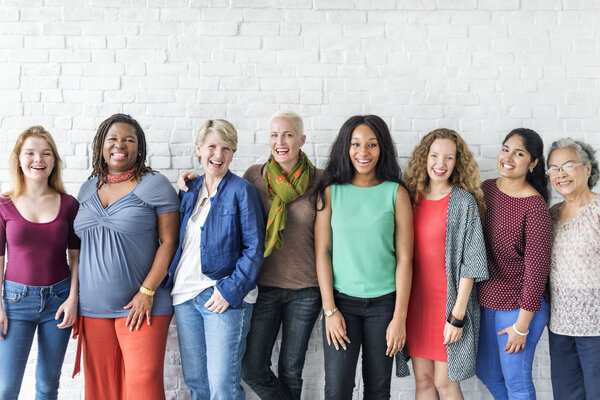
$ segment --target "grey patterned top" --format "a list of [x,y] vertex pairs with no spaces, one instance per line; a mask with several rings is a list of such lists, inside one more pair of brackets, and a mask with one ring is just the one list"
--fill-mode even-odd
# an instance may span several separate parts
[[[475,278],[475,282],[486,280],[488,275],[485,244],[477,204],[473,196],[465,190],[454,187],[451,192],[448,208],[445,258],[446,262],[447,290],[446,315],[450,313],[457,299],[459,280],[464,277],[469,278]],[[476,285],[474,285],[467,306],[462,336],[459,341],[447,346],[448,367],[449,381],[461,381],[474,375],[478,345],[480,318],[480,307],[478,302]]]

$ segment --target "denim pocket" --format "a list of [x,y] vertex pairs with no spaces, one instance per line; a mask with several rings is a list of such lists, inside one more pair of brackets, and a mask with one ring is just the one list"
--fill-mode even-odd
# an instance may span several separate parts
[[53,297],[59,300],[64,301],[68,298],[70,292],[70,288],[68,287],[64,287],[66,288],[57,291],[53,291]]
[[13,291],[5,288],[3,292],[3,300],[8,304],[13,304],[17,303],[21,301],[23,297],[23,293]]

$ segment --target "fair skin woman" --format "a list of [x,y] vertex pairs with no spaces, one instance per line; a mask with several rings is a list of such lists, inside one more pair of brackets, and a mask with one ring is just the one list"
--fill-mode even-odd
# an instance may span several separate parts
[[[38,137],[29,137],[24,142],[19,159],[20,164],[25,180],[25,191],[13,200],[15,207],[26,220],[36,223],[47,223],[53,221],[59,212],[60,204],[60,194],[48,186],[48,178],[54,167],[54,155],[50,146],[45,139]],[[77,265],[79,250],[68,249],[68,258],[71,271],[71,284],[69,297],[59,308],[56,314],[57,321],[64,312],[63,321],[56,326],[62,329],[70,327],[74,324],[77,316],[78,292]],[[0,323],[2,327],[0,334],[0,339],[3,340],[8,331],[9,321],[0,301]],[[0,281],[3,280],[5,256],[1,256],[0,261]]]
[[[504,193],[512,197],[521,198],[540,195],[526,180],[527,171],[534,168],[538,164],[538,159],[532,160],[532,156],[526,149],[522,137],[518,135],[514,135],[505,142],[498,156],[497,163],[497,167],[501,177],[497,179],[496,183],[499,190]],[[498,332],[499,335],[508,334],[508,340],[504,350],[508,353],[516,353],[524,349],[527,338],[527,336],[519,335],[511,325]],[[534,314],[533,312],[522,309],[520,309],[515,326],[519,332],[528,332],[528,328]]]
[[[107,166],[107,172],[112,175],[117,176],[122,174],[135,166],[138,158],[138,140],[134,128],[129,124],[118,122],[111,125],[104,141],[102,156]],[[177,247],[177,239],[179,224],[179,217],[178,212],[170,212],[157,215],[158,232],[161,244],[156,252],[152,267],[141,286],[154,291],[166,276],[170,260]],[[132,330],[139,330],[142,326],[144,319],[148,319],[146,324],[151,325],[151,312],[153,301],[153,297],[138,291],[131,301],[122,308],[131,310],[125,324]],[[128,180],[120,183],[105,183],[98,190],[98,196],[104,209],[132,191],[136,185],[138,181]]]
[[[411,357],[416,381],[416,391],[415,398],[419,400],[432,399],[438,399],[438,393],[444,399],[463,399],[459,383],[448,380],[448,363],[419,357]],[[428,200],[440,200],[447,196],[452,189],[449,179],[453,172],[456,162],[456,145],[451,139],[437,139],[431,144],[427,160],[427,173],[429,177],[429,183],[421,195]],[[459,320],[464,320],[467,305],[473,286],[474,278],[460,278],[457,299],[452,310],[452,315]],[[444,340],[442,344],[446,345],[457,342],[462,337],[463,329],[446,322],[443,334]]]
[[[392,357],[403,348],[406,338],[405,320],[408,301],[410,293],[412,249],[412,235],[406,235],[405,232],[412,232],[412,213],[408,196],[405,189],[401,185],[398,189],[395,205],[395,225],[396,271],[395,275],[396,285],[396,301],[393,317],[388,326],[385,339],[387,344],[386,355]],[[333,274],[331,260],[332,245],[330,187],[324,191],[324,208],[317,213],[315,225],[315,242],[317,262],[317,272],[324,310],[331,310],[335,308],[333,288]],[[354,168],[354,176],[350,183],[355,186],[362,187],[372,187],[381,183],[376,176],[376,166],[380,154],[380,150],[376,135],[371,128],[366,125],[360,125],[353,131],[349,155],[350,159]],[[350,340],[346,332],[345,319],[339,311],[326,318],[326,334],[328,345],[333,344],[336,350],[345,349]]]
[[[583,163],[577,153],[576,149],[569,147],[565,147],[553,151],[548,161],[548,168],[550,181],[555,190],[564,197],[564,201],[558,210],[558,220],[561,222],[567,222],[577,217],[582,208],[587,204],[595,197],[595,193],[590,190],[587,183],[591,172],[591,165],[588,163]],[[574,167],[569,171],[565,171],[562,167],[569,166]]]
[[[212,132],[206,135],[206,136],[203,144],[197,146],[196,151],[205,171],[205,182],[209,198],[215,193],[221,181],[227,172],[230,164],[233,158],[233,150],[220,138],[218,134]],[[223,297],[215,285],[213,295],[203,306],[215,313],[224,313],[230,305]]]
[[0,398],[12,399],[18,397],[33,338],[37,333],[38,343],[36,373],[36,398],[55,399],[58,394],[60,372],[70,334],[70,329],[77,317],[78,299],[78,272],[79,242],[72,229],[72,221],[77,209],[77,201],[65,193],[61,177],[61,162],[51,135],[40,126],[33,126],[24,131],[18,138],[10,158],[10,169],[14,185],[11,191],[0,196],[0,206],[2,247],[6,246],[7,258],[0,256],[0,276],[2,301],[0,309]]

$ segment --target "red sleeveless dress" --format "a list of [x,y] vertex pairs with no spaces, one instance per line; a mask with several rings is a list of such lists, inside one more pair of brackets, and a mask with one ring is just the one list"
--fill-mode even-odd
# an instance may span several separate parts
[[414,245],[412,286],[407,318],[407,346],[410,356],[440,361],[447,362],[447,356],[443,333],[446,320],[446,308],[447,282],[445,264],[445,249],[447,210],[450,194],[439,200],[428,200],[421,197],[414,211]]

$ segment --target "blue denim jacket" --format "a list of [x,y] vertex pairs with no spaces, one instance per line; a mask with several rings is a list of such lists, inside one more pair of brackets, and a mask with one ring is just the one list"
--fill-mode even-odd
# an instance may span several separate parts
[[[216,195],[210,198],[211,208],[202,229],[200,249],[202,273],[211,279],[216,280],[216,287],[232,308],[239,308],[248,292],[253,289],[263,261],[265,230],[265,219],[263,207],[258,193],[255,187],[247,181],[228,171],[219,184]],[[205,175],[187,182],[188,192],[179,191],[181,225],[179,237],[179,244],[173,260],[169,268],[169,276],[165,286],[172,287],[173,277],[182,254],[182,244],[187,224],[197,201]]]

